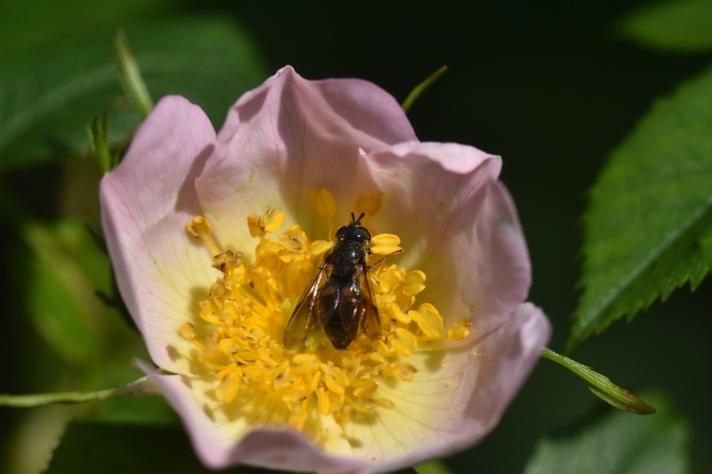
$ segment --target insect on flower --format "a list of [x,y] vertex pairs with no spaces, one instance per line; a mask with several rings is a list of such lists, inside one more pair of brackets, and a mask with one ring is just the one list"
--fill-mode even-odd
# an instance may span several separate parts
[[326,255],[315,276],[297,305],[287,325],[284,338],[285,346],[292,349],[305,342],[308,346],[318,335],[317,331],[321,328],[336,349],[346,349],[356,336],[360,325],[369,337],[378,337],[380,330],[380,320],[377,307],[373,304],[373,295],[369,281],[367,257],[372,234],[360,223],[366,213],[361,213],[358,218],[351,212],[352,221],[337,230],[335,247]]
[[[219,470],[241,463],[296,472],[343,474],[389,472],[468,447],[492,430],[536,362],[551,330],[543,311],[526,301],[531,281],[530,261],[514,203],[498,177],[502,159],[465,144],[420,142],[395,98],[375,85],[358,79],[305,80],[288,66],[235,102],[218,134],[203,111],[183,97],[162,98],[140,128],[122,162],[101,180],[102,221],[120,292],[145,341],[154,365],[140,364],[182,418],[198,455],[205,465]],[[379,262],[407,248],[400,262]]]

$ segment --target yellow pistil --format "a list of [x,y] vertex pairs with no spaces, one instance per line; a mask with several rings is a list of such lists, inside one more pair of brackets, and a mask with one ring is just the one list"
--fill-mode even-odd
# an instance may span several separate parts
[[[284,413],[283,422],[306,432],[317,442],[325,442],[304,427],[326,416],[340,425],[378,410],[394,408],[396,401],[380,395],[380,384],[408,383],[418,370],[409,362],[409,355],[443,339],[459,340],[469,335],[469,322],[459,322],[445,331],[443,317],[432,304],[423,301],[416,306],[416,298],[425,288],[426,275],[420,270],[408,271],[396,264],[383,262],[383,257],[371,256],[371,262],[381,261],[368,269],[370,285],[380,318],[380,336],[367,335],[361,331],[347,349],[336,350],[319,328],[320,337],[297,350],[288,350],[283,344],[285,327],[295,307],[334,243],[326,240],[312,240],[296,225],[273,237],[284,220],[284,213],[271,209],[261,216],[250,214],[247,221],[250,234],[259,239],[252,259],[243,259],[241,253],[218,249],[210,224],[204,216],[196,216],[186,227],[187,233],[205,244],[213,255],[212,265],[223,274],[210,288],[207,296],[198,303],[196,316],[180,328],[180,335],[195,344],[197,351],[196,362],[215,382],[214,396],[231,415],[249,420],[258,419],[266,413]],[[321,218],[329,220],[335,215],[335,201],[328,190],[320,189],[309,194]],[[392,234],[376,234],[372,240],[372,253],[387,256],[401,251],[399,237]],[[377,212],[381,199],[380,194],[362,200],[361,209]]]

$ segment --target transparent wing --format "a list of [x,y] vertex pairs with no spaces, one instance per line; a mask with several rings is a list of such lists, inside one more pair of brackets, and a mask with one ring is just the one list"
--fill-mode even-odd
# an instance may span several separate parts
[[365,295],[364,299],[365,313],[361,321],[362,329],[367,336],[373,339],[379,338],[381,334],[380,319],[380,315],[376,306],[375,301],[368,276],[368,267],[364,266],[364,269],[360,276],[359,275],[361,287],[365,289]]
[[316,329],[318,329],[318,322],[316,313],[319,290],[328,278],[331,272],[331,267],[325,260],[319,267],[313,280],[307,287],[301,297],[285,327],[284,334],[284,344],[287,349],[295,349],[303,346],[308,336]]

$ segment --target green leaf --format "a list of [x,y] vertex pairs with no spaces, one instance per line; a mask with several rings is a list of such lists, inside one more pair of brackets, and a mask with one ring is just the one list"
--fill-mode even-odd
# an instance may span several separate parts
[[621,410],[639,414],[652,414],[657,411],[651,406],[630,391],[615,384],[609,378],[587,366],[567,357],[557,353],[549,348],[542,349],[542,357],[557,363],[566,368],[586,382],[590,391],[597,397],[601,399],[610,405]]
[[73,364],[87,362],[100,352],[99,320],[108,313],[95,294],[96,289],[108,287],[110,276],[109,259],[94,244],[83,226],[75,222],[63,222],[53,225],[30,223],[24,225],[22,235],[32,252],[27,263],[29,273],[27,293],[24,297],[27,311],[36,329],[58,354]]
[[[178,425],[102,424],[104,423],[74,423],[69,426],[57,449],[46,474],[87,474],[100,472],[106,474],[154,474],[158,472],[168,472],[172,474],[193,474],[207,471],[198,461],[190,445],[183,429]],[[266,474],[272,471],[241,466],[230,471],[239,474]]]
[[451,472],[446,465],[442,462],[435,460],[424,462],[413,467],[413,470],[418,474],[448,474]]
[[[47,46],[31,54],[0,59],[0,170],[12,167],[25,166],[71,154],[85,154],[88,150],[85,128],[99,112],[109,111],[111,123],[109,141],[112,146],[126,144],[140,120],[140,115],[132,109],[120,86],[118,70],[114,63],[111,33],[87,36],[71,46]],[[154,97],[170,94],[181,94],[203,107],[215,124],[220,125],[228,109],[241,93],[259,83],[266,75],[249,37],[231,21],[217,18],[193,16],[129,24],[125,28],[137,63],[149,90]],[[216,44],[220,49],[220,54],[215,54]]]
[[97,161],[100,170],[104,173],[108,173],[116,164],[111,153],[108,141],[108,113],[104,112],[101,118],[95,117],[87,128],[87,132],[89,140],[90,147]]
[[119,70],[119,76],[125,93],[133,105],[134,108],[140,112],[143,117],[147,116],[154,107],[154,103],[150,95],[128,44],[124,30],[119,30],[114,37],[114,52]]
[[18,56],[56,43],[83,37],[96,31],[114,28],[117,24],[125,22],[140,15],[155,13],[164,9],[173,0],[103,0],[99,2],[92,0],[73,0],[69,2],[57,2],[53,0],[24,0],[20,2],[3,2],[0,18],[0,58],[11,56]]
[[672,2],[660,2],[645,6],[628,15],[622,23],[621,28],[624,35],[642,44],[663,50],[670,50],[686,52],[694,52],[712,49],[712,0],[683,0]]
[[0,464],[0,468],[7,474],[20,474],[44,472],[50,462],[52,454],[65,430],[68,424],[85,410],[85,406],[75,405],[50,405],[26,411],[16,426],[5,426],[8,435],[5,453],[5,458]]
[[699,77],[683,85],[677,92],[662,100],[643,118],[623,144],[615,150],[591,191],[589,206],[584,218],[583,268],[580,283],[583,289],[567,350],[593,333],[600,333],[616,320],[625,317],[629,319],[658,299],[666,300],[676,288],[688,283],[694,291],[712,267],[712,141],[712,68]]
[[545,439],[539,443],[532,458],[526,467],[525,474],[591,473],[602,474],[675,474],[688,472],[688,459],[689,427],[686,421],[671,408],[670,404],[664,397],[652,396],[657,406],[662,408],[656,415],[648,417],[636,417],[620,412],[612,413],[573,437],[561,439]]

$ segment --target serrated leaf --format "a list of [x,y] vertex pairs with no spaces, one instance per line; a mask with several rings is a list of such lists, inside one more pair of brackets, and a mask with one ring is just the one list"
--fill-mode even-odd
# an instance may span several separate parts
[[6,451],[6,457],[0,466],[5,474],[16,474],[39,473],[46,469],[50,461],[53,452],[70,421],[85,410],[83,406],[52,405],[41,407],[27,411],[16,426],[9,433]]
[[[68,47],[45,47],[33,54],[0,60],[0,170],[11,167],[24,166],[70,154],[87,153],[89,146],[84,129],[99,112],[108,111],[110,115],[109,141],[113,146],[127,142],[140,120],[139,114],[132,110],[121,89],[112,51],[112,31],[106,31],[102,34],[89,36]],[[229,107],[240,94],[265,78],[265,72],[247,35],[230,21],[217,18],[193,16],[126,25],[126,31],[136,59],[151,94],[156,98],[172,93],[184,95],[201,106],[219,127]],[[215,53],[219,44],[220,54]]]
[[652,396],[654,403],[662,409],[655,415],[647,417],[637,417],[629,414],[616,412],[607,416],[592,426],[572,437],[561,439],[545,439],[539,443],[532,458],[526,467],[525,474],[556,474],[585,473],[608,474],[680,474],[688,472],[687,450],[689,439],[689,428],[687,423],[670,407],[670,403],[660,396]]
[[712,68],[699,77],[683,85],[677,92],[662,100],[643,118],[623,144],[614,151],[591,191],[589,206],[584,218],[583,268],[580,283],[583,291],[574,319],[568,349],[593,333],[600,333],[613,322],[624,317],[630,318],[659,298],[665,301],[676,288],[688,283],[694,290],[712,268],[712,166]]
[[642,44],[663,50],[670,50],[686,52],[692,52],[703,51],[712,49],[712,0],[683,0],[662,2],[644,6],[628,15],[622,23],[621,28],[624,35]]

